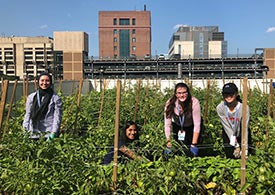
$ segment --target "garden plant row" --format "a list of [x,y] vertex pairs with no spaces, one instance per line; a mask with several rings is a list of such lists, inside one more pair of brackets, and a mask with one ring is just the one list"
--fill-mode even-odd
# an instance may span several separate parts
[[[60,136],[49,143],[43,140],[31,141],[25,138],[22,123],[25,109],[23,100],[14,103],[8,125],[7,130],[1,137],[0,150],[0,194],[111,194],[115,191],[119,194],[234,194],[242,192],[249,194],[275,194],[275,164],[274,160],[275,142],[275,123],[271,116],[267,116],[268,110],[268,95],[256,89],[250,89],[248,93],[248,104],[250,108],[250,125],[255,153],[249,157],[246,163],[246,182],[242,189],[240,184],[241,160],[226,159],[223,150],[221,134],[222,129],[215,108],[222,99],[220,91],[213,82],[210,87],[207,110],[205,113],[206,95],[206,89],[192,87],[192,94],[200,100],[201,109],[205,119],[205,131],[203,135],[204,140],[200,148],[202,156],[193,158],[182,156],[164,156],[162,151],[166,148],[163,117],[164,105],[173,93],[173,89],[161,91],[157,85],[122,87],[121,93],[120,116],[120,124],[123,125],[126,121],[134,119],[141,128],[140,147],[135,149],[137,153],[151,160],[131,160],[124,164],[118,164],[116,189],[113,189],[113,165],[102,165],[103,158],[113,143],[114,139],[115,119],[116,89],[104,89],[104,95],[100,92],[92,91],[87,95],[82,95],[79,108],[77,104],[77,94],[70,96],[64,96],[59,92],[63,102],[63,118]],[[9,104],[5,107],[8,111]]]

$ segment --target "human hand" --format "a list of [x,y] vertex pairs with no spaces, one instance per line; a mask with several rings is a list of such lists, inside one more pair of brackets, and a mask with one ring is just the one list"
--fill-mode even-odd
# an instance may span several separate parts
[[195,156],[199,155],[198,154],[198,147],[197,147],[193,145],[191,145],[190,148],[191,153]]
[[54,139],[55,135],[54,133],[51,133],[47,139],[46,141],[48,142]]
[[167,147],[171,148],[172,144],[170,140],[168,140],[167,143]]
[[241,152],[240,147],[236,147],[233,153],[234,157],[236,158],[240,158],[241,156]]

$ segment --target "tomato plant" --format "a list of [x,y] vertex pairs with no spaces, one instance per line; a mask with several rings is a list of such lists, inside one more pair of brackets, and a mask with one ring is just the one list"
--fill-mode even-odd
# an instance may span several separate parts
[[[246,163],[246,185],[241,188],[240,183],[241,171],[240,160],[226,159],[222,148],[221,125],[216,113],[216,107],[221,100],[220,88],[219,90],[213,82],[210,89],[208,104],[208,110],[205,109],[206,99],[206,89],[192,87],[192,94],[200,100],[203,115],[206,119],[203,146],[200,150],[204,153],[201,157],[191,158],[184,156],[166,156],[162,153],[166,147],[166,141],[164,135],[163,113],[165,103],[174,91],[168,88],[163,91],[156,85],[148,86],[127,84],[122,87],[121,96],[120,119],[120,126],[126,121],[136,118],[136,122],[141,126],[140,148],[132,148],[144,158],[139,161],[131,160],[124,164],[118,164],[116,190],[113,184],[113,165],[102,165],[103,158],[113,144],[115,124],[116,89],[106,89],[103,96],[102,92],[91,92],[86,95],[82,95],[80,107],[76,107],[77,95],[63,96],[61,92],[63,104],[63,119],[61,128],[62,134],[51,142],[47,142],[43,140],[31,141],[24,137],[24,131],[21,127],[24,115],[24,104],[23,100],[16,102],[11,114],[5,135],[2,139],[0,146],[0,192],[6,194],[110,194],[115,191],[120,194],[234,194],[244,191],[250,194],[274,194],[275,175],[274,148],[275,143],[274,139],[275,125],[274,121],[271,117],[267,118],[267,96],[256,89],[250,91],[248,103],[251,111],[250,127],[252,131],[252,137],[255,149],[255,154],[250,155]],[[99,112],[102,105],[102,113]],[[145,158],[150,159],[149,163]]]

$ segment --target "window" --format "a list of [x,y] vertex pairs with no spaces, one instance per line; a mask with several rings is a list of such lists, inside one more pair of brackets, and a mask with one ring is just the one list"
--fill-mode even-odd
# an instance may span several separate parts
[[136,19],[134,17],[132,20],[132,25],[136,25]]
[[113,32],[115,36],[117,33],[117,29],[114,29],[114,32]]
[[136,42],[136,38],[132,38],[132,42]]
[[132,29],[132,34],[136,34],[136,30],[134,29]]
[[117,42],[117,38],[115,36],[114,41],[115,42]]
[[130,36],[130,30],[123,30],[123,29],[119,31],[119,55],[121,58],[125,58],[129,57],[130,53],[130,39],[131,41]]
[[117,19],[115,17],[113,20],[113,25],[117,25]]
[[125,19],[121,18],[123,19],[119,19],[119,25],[130,25],[130,23],[129,19]]
[[114,46],[114,51],[117,51],[117,46]]
[[136,46],[132,46],[132,51],[136,51]]

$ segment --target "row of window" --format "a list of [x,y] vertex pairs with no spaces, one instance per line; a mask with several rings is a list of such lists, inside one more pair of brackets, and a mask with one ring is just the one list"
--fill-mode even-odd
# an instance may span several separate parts
[[[132,51],[135,52],[136,50],[136,46],[132,46]],[[117,51],[117,46],[114,46],[114,51]]]
[[[132,38],[132,42],[135,43],[136,42],[136,38]],[[117,38],[115,36],[114,38],[114,42],[116,43],[117,42]]]
[[[119,21],[119,25],[130,25],[130,19],[128,18],[120,18]],[[118,22],[117,18],[114,18],[113,21],[113,25],[117,25],[117,20]],[[132,25],[136,25],[136,20],[134,17],[132,20]]]
[[[117,29],[113,29],[115,30],[113,31],[114,35],[118,34],[118,33]],[[132,34],[136,34],[136,29],[132,29]]]

